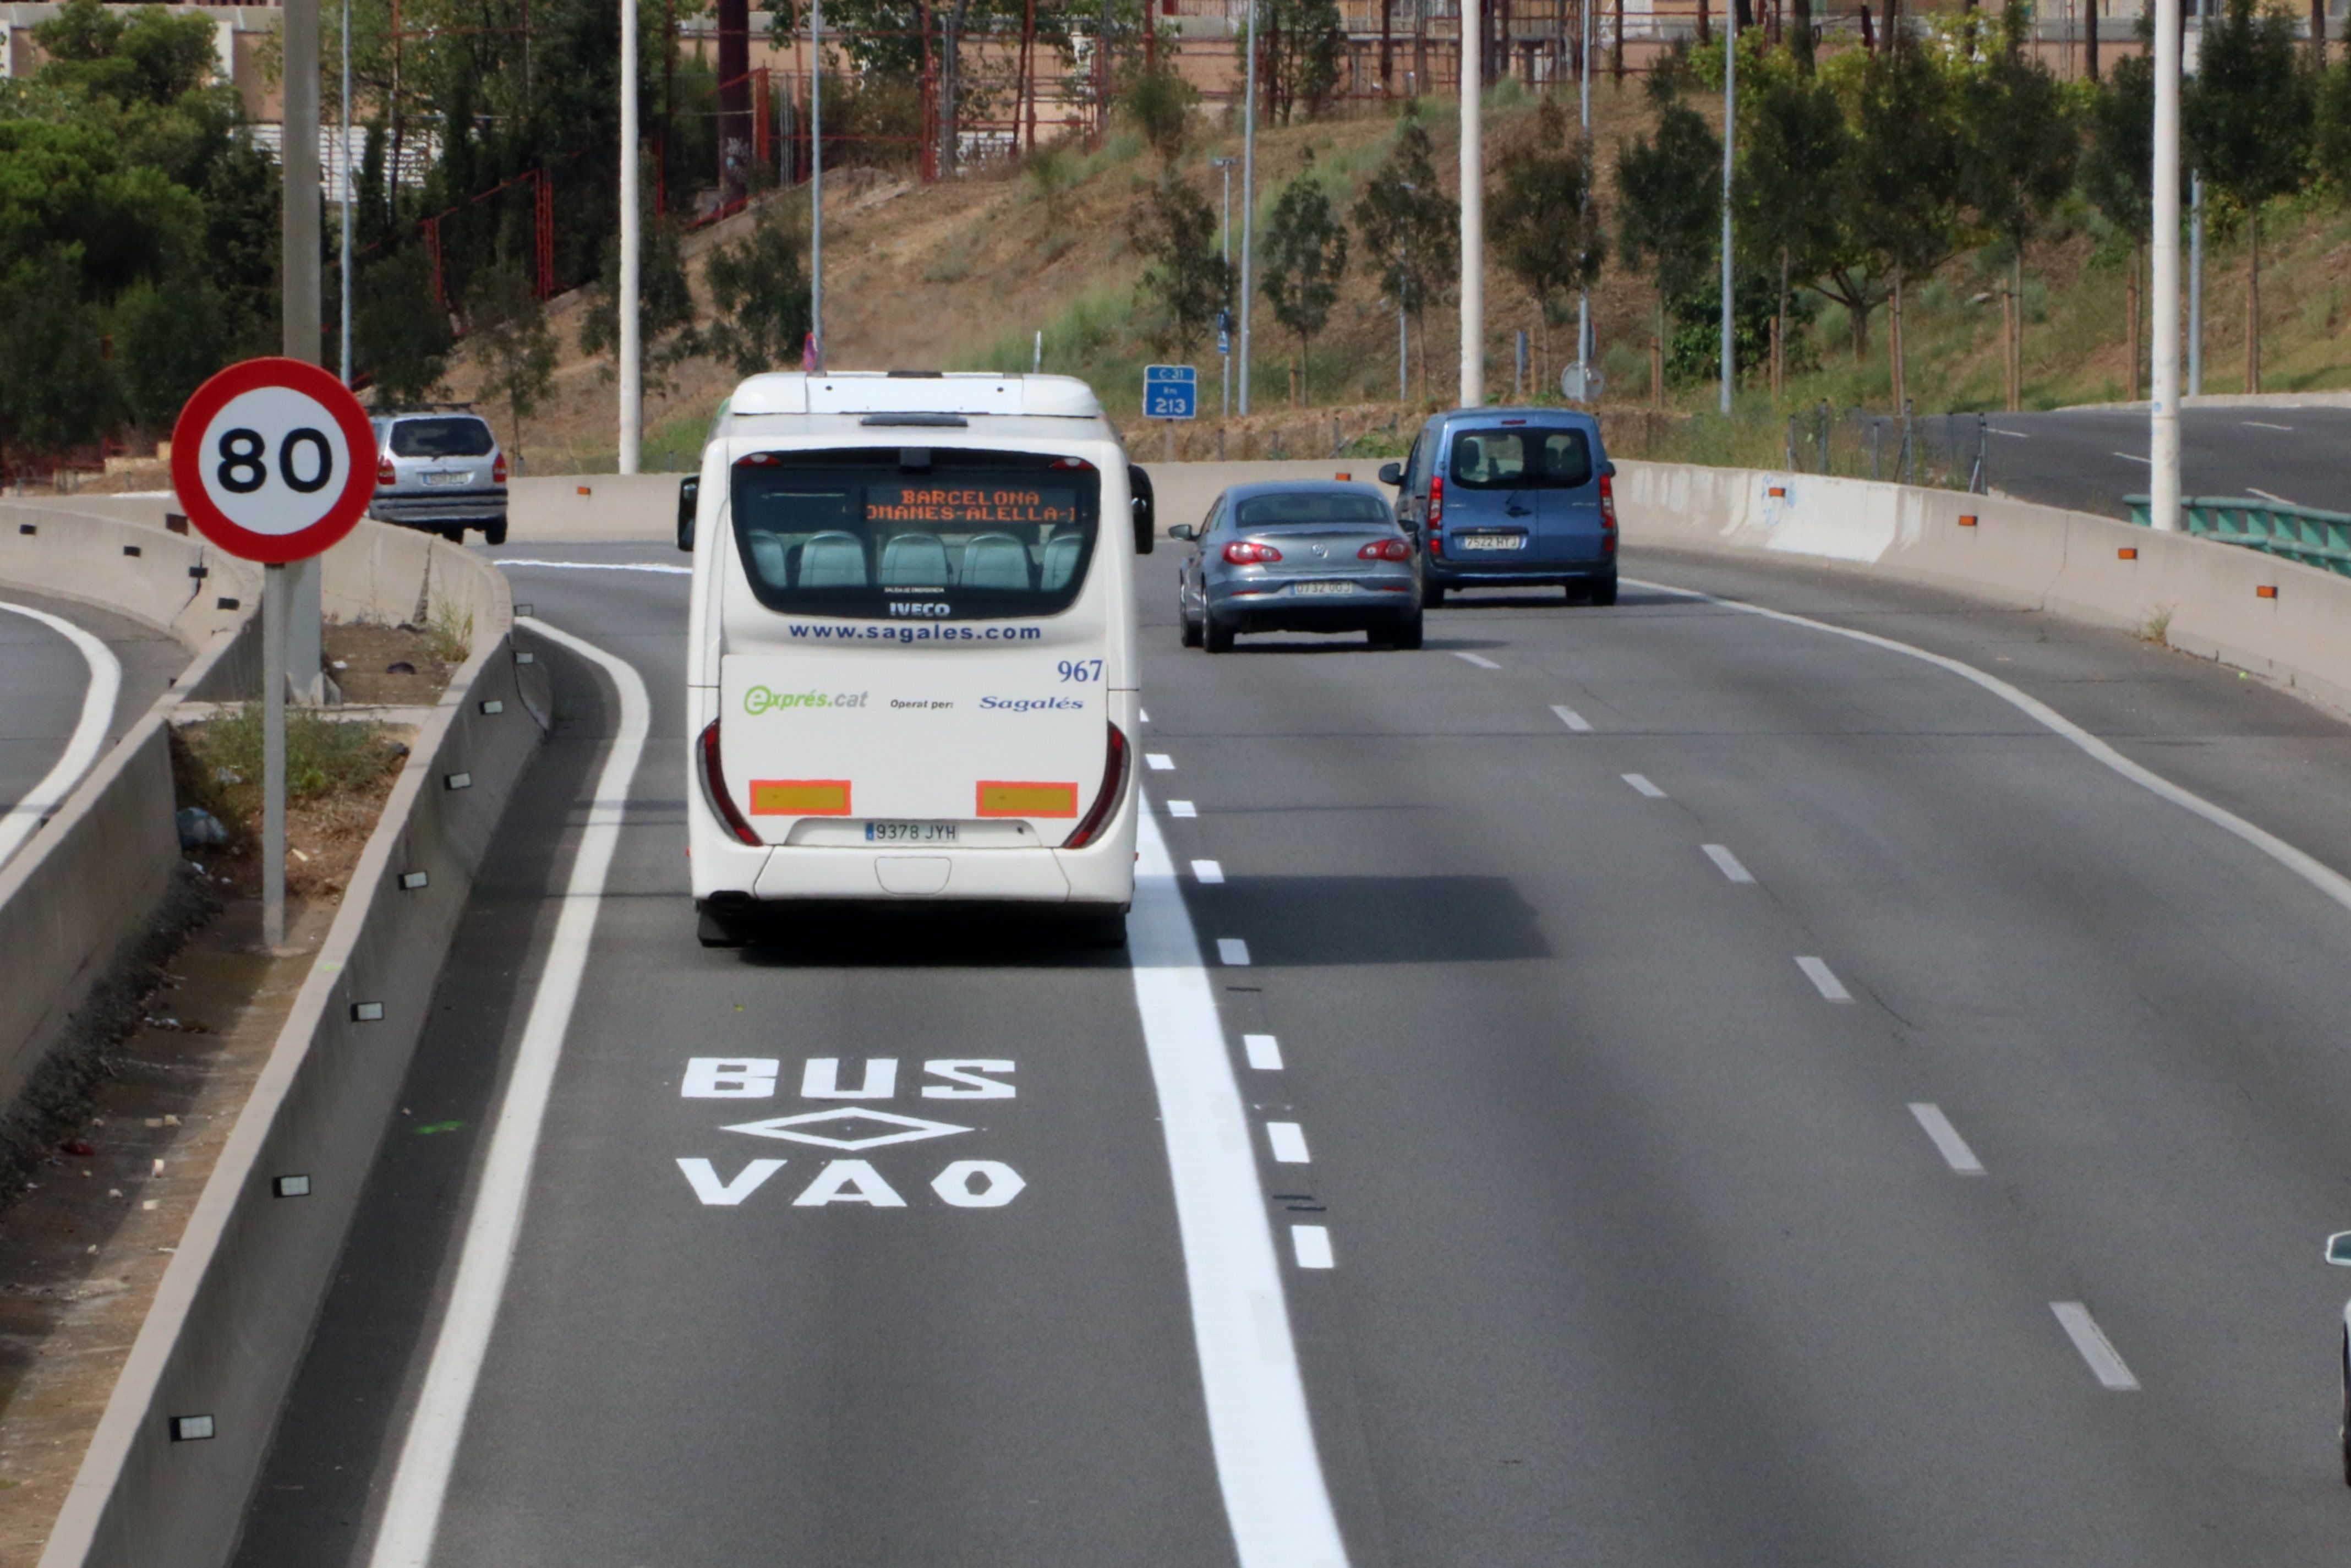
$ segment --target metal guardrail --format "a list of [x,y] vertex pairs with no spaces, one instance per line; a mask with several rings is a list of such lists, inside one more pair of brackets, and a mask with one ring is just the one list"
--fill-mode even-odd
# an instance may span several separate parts
[[[2181,499],[2183,523],[2191,535],[2249,548],[2351,577],[2351,515],[2248,498],[2196,497]],[[2140,495],[2124,497],[2134,524],[2148,527],[2152,498]]]

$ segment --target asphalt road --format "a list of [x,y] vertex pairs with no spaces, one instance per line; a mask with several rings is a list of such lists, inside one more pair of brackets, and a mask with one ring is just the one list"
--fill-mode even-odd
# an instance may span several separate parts
[[[1177,650],[1169,552],[1148,561],[1147,785],[1246,1099],[1323,1482],[1353,1564],[2302,1564],[2337,1555],[2351,1517],[2334,1452],[2343,1278],[2318,1261],[2323,1235],[2349,1225],[2351,915],[2250,845],[2132,783],[1973,683],[1893,651],[1633,584],[1614,611],[1477,598],[1432,614],[1426,652],[1374,653],[1323,638],[1248,639],[1228,657]],[[1237,1561],[1190,1319],[1162,1112],[1126,960],[1047,948],[1024,931],[836,926],[739,954],[698,948],[680,869],[682,575],[515,567],[518,599],[642,671],[654,713],[534,1169],[528,1209],[442,1518],[435,1564],[1217,1564]],[[434,999],[434,1017],[247,1521],[245,1564],[364,1563],[448,1291],[470,1191],[617,709],[586,663],[550,648],[560,733],[526,781]],[[2351,729],[2232,672],[2110,634],[1844,575],[1632,552],[1627,573],[1821,617],[1968,660],[2338,868],[2351,866]],[[720,1129],[810,1111],[809,1059],[837,1060],[836,1088],[896,1061],[892,1113],[967,1128],[862,1154],[902,1206],[826,1202],[829,1151]],[[737,1103],[681,1096],[688,1057],[774,1060],[773,1094]],[[1026,1185],[994,1208],[934,1200],[933,1176],[951,1158],[998,1162]],[[682,1159],[736,1180],[752,1154],[788,1161],[734,1205],[698,1201]],[[979,1061],[1011,1094],[920,1097],[935,1061]],[[535,547],[538,559],[675,564],[653,547]]]
[[[107,714],[83,735],[84,768],[145,711],[188,662],[188,652],[163,632],[103,611],[0,585],[0,814],[10,812],[57,769],[82,731],[86,697],[94,677],[91,661],[71,639],[40,616],[64,621],[93,636],[118,667],[120,686]],[[5,859],[17,821],[0,815],[0,858]]]
[[[2283,406],[2195,408],[2182,412],[2183,493],[2190,497],[2261,497],[2327,511],[2351,512],[2351,408]],[[2121,497],[2148,493],[2148,416],[2145,411],[2060,410],[2046,413],[1990,415],[1987,460],[1991,487],[2026,499],[2116,517],[2128,515]],[[1935,440],[1946,447],[1956,435],[1963,450],[1973,453],[1975,415],[1925,421],[1937,427]]]

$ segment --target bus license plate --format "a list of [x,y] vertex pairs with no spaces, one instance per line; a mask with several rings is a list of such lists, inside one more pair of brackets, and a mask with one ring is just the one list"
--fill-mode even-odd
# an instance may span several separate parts
[[1292,591],[1295,595],[1344,595],[1353,592],[1353,584],[1343,581],[1310,581],[1296,584]]
[[957,824],[932,822],[870,821],[864,824],[866,841],[870,842],[891,843],[953,843],[957,838]]
[[1525,535],[1475,534],[1458,534],[1454,537],[1455,547],[1460,550],[1504,551],[1523,549],[1525,543]]

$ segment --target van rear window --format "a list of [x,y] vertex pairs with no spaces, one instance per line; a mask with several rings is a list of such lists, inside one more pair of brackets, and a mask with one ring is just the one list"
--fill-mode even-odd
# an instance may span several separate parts
[[477,416],[444,416],[400,420],[392,424],[391,434],[392,452],[397,456],[434,458],[487,455],[493,449],[493,435],[487,423]]
[[754,454],[735,463],[731,487],[731,523],[754,594],[770,610],[862,617],[957,620],[1053,613],[1071,604],[1083,584],[1098,533],[1101,476],[1092,466],[1046,455],[891,448]]
[[1458,430],[1452,439],[1447,485],[1474,489],[1575,489],[1588,485],[1593,479],[1593,463],[1584,431],[1530,426]]

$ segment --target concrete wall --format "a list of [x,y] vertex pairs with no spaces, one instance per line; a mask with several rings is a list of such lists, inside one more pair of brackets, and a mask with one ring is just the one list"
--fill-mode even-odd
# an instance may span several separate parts
[[2170,645],[2270,676],[2339,709],[2351,710],[2351,580],[2238,547],[2021,501],[1849,479],[1629,462],[1620,465],[1616,491],[1625,542],[1754,556],[1782,556],[1836,564],[2095,623],[2162,636]]
[[[99,511],[71,501],[65,505],[0,501],[0,581],[113,612],[168,631],[193,651],[206,646],[216,632],[232,628],[258,607],[262,569],[227,555],[197,535],[168,533],[162,526],[162,504],[117,503]],[[131,518],[152,511],[154,524]]]

